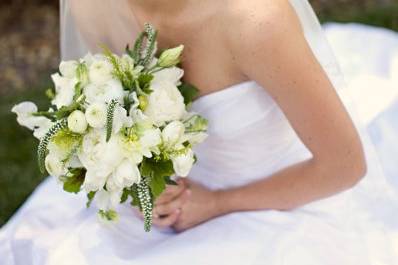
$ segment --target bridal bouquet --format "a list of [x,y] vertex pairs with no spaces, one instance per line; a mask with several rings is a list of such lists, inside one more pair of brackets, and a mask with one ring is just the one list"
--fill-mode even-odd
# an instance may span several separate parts
[[67,192],[77,193],[83,191],[87,193],[88,200],[87,207],[95,200],[101,217],[112,220],[118,217],[114,206],[128,201],[132,206],[138,206],[143,213],[145,230],[149,231],[151,227],[153,202],[162,192],[168,184],[176,184],[171,178],[175,175],[183,177],[188,175],[196,158],[191,148],[206,138],[207,120],[195,113],[187,111],[193,99],[197,94],[196,88],[181,81],[183,70],[177,67],[183,49],[182,45],[172,49],[165,50],[156,58],[156,30],[147,23],[145,29],[137,38],[133,48],[126,47],[126,53],[121,56],[116,55],[104,46],[104,53],[93,55],[89,54],[77,61],[62,61],[59,67],[59,72],[51,75],[56,89],[46,92],[51,99],[51,105],[47,111],[39,111],[33,102],[23,102],[13,107],[12,111],[16,113],[19,124],[33,130],[34,136],[40,139],[37,153],[40,170],[54,176]]

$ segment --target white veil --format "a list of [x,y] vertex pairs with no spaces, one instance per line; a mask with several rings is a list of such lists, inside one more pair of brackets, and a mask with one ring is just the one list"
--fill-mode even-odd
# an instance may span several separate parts
[[[101,5],[95,0],[78,1],[74,0],[60,0],[61,30],[61,56],[63,60],[74,59],[84,56],[89,51],[95,53],[98,49],[98,44],[105,44],[117,53],[122,52],[126,44],[134,40],[139,28],[127,0],[101,0]],[[345,84],[344,78],[333,52],[328,42],[318,19],[308,0],[289,0],[301,22],[307,42],[339,94],[345,106],[350,113],[359,132],[364,145],[368,163],[368,175],[358,186],[368,207],[372,203],[377,209],[379,200],[395,197],[394,191],[388,186],[372,144],[366,130],[357,117],[355,104]]]

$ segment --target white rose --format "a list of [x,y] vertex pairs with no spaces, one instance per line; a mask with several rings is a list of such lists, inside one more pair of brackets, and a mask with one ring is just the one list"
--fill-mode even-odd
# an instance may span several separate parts
[[103,103],[109,103],[113,99],[115,99],[122,103],[124,95],[123,87],[119,80],[111,79],[104,83],[98,84],[91,83],[85,87],[83,92],[86,97],[86,101],[91,104],[96,102]]
[[102,128],[106,125],[107,108],[106,104],[102,103],[93,103],[87,107],[85,114],[86,119],[89,125],[94,128]]
[[189,173],[193,165],[194,161],[194,155],[193,151],[191,149],[187,150],[185,154],[183,154],[176,156],[172,157],[173,167],[176,174],[177,175],[181,177],[186,177]]
[[126,187],[130,187],[135,183],[139,183],[141,179],[141,175],[139,170],[136,164],[131,163],[129,160],[125,159],[116,169],[113,174],[112,177],[115,184],[122,189]]
[[167,81],[162,81],[164,82],[159,82],[152,85],[153,92],[149,95],[148,100],[148,105],[144,113],[158,126],[162,125],[166,122],[174,120],[179,120],[186,112],[185,107],[184,100],[181,94],[176,86],[172,83]]
[[54,153],[51,152],[46,156],[45,161],[45,167],[47,171],[50,175],[55,177],[58,178],[61,176],[65,175],[67,172],[67,170],[63,162],[62,163],[62,158],[58,156]]
[[34,136],[39,139],[44,136],[53,124],[48,118],[42,116],[38,116],[32,115],[38,111],[37,106],[33,102],[25,101],[27,102],[22,102],[14,106],[11,111],[17,114],[17,121],[20,125],[28,128],[34,131]]
[[160,83],[164,81],[168,81],[172,83],[177,86],[181,84],[180,78],[181,79],[182,78],[184,74],[184,70],[180,68],[176,67],[169,67],[171,68],[166,68],[156,72],[153,74],[154,76],[153,80],[151,82],[152,85],[158,83]]
[[107,82],[111,79],[113,78],[112,75],[113,67],[111,63],[105,59],[101,59],[103,60],[94,60],[89,67],[89,78],[92,83],[98,84],[102,84]]
[[66,106],[70,105],[73,101],[73,99],[75,92],[75,86],[77,82],[77,79],[75,78],[72,79],[60,76],[57,72],[57,74],[53,74],[51,77],[55,85],[55,97],[52,101],[52,104],[57,106],[58,109],[62,107],[62,106]]
[[61,61],[61,62],[59,66],[60,73],[61,73],[63,77],[72,78],[76,77],[76,72],[78,64],[76,61],[72,60],[68,61]]
[[87,122],[85,116],[85,115],[82,111],[78,110],[75,110],[69,115],[67,120],[68,124],[68,128],[73,132],[82,134],[83,133],[86,131],[87,127]]
[[181,139],[184,134],[185,128],[183,123],[179,121],[174,121],[170,123],[163,129],[162,133],[162,137],[163,141],[166,145],[170,147],[175,145]]

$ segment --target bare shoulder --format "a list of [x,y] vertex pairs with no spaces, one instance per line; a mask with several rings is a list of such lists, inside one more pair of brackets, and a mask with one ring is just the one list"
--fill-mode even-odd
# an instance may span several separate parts
[[229,47],[234,51],[244,48],[248,48],[255,49],[259,44],[262,47],[271,46],[287,36],[293,36],[298,33],[302,33],[300,23],[293,8],[288,0],[236,0],[229,6],[225,12],[223,25],[224,29],[224,39]]

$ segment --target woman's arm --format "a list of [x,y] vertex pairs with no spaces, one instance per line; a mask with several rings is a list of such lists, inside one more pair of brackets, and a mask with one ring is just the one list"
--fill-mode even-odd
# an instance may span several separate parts
[[263,209],[276,209],[287,210],[334,194],[351,187],[365,175],[366,167],[362,146],[359,137],[349,116],[330,81],[312,52],[305,39],[298,18],[288,1],[281,1],[259,1],[259,6],[251,8],[250,16],[239,22],[239,29],[229,33],[231,50],[237,57],[237,61],[248,78],[256,81],[266,89],[283,111],[294,129],[302,141],[313,155],[312,159],[287,168],[266,179],[241,188],[220,192],[221,212]]
[[250,5],[244,4],[236,9],[236,18],[225,29],[227,46],[235,56],[236,62],[248,79],[254,80],[266,89],[268,93],[272,96],[284,113],[299,137],[314,156],[310,159],[286,168],[257,182],[233,189],[210,192],[195,183],[191,183],[191,197],[184,205],[174,228],[178,230],[183,230],[216,216],[232,212],[267,209],[288,210],[322,198],[327,197],[352,187],[363,177],[366,171],[366,165],[361,143],[356,130],[349,116],[330,81],[305,40],[298,18],[287,0],[253,0]]

